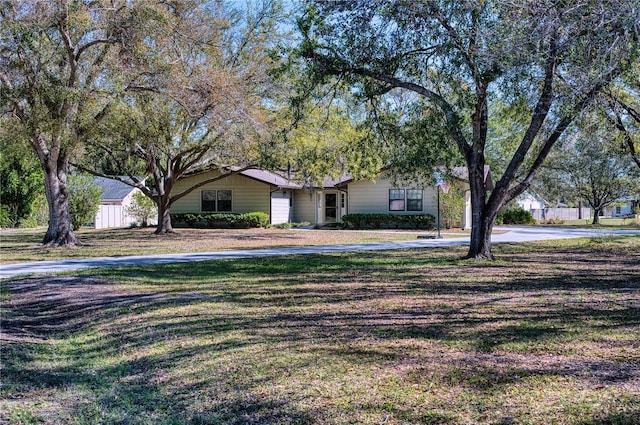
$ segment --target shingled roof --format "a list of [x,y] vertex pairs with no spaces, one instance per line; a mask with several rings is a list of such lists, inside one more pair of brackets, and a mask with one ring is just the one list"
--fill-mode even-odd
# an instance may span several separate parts
[[277,187],[283,189],[301,189],[302,185],[296,182],[291,181],[278,174],[266,170],[256,169],[248,169],[240,172],[239,174]]
[[[95,177],[95,183],[101,186],[104,190],[101,197],[101,201],[118,201],[122,200],[135,189],[131,186],[126,184],[120,181],[108,178],[102,177]],[[131,179],[124,176],[119,177],[125,180],[131,181]]]

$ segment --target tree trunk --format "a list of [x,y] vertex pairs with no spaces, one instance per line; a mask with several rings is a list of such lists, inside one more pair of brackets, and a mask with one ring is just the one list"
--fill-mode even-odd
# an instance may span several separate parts
[[579,201],[578,206],[578,219],[583,219],[582,210],[583,209],[582,205],[582,201]]
[[[495,218],[490,218],[490,215],[486,215],[486,211],[483,211],[478,216],[474,211],[473,215],[469,251],[465,258],[476,259],[494,259],[492,252],[491,236]],[[474,209],[472,201],[472,211]],[[488,208],[485,206],[484,210]]]
[[465,258],[482,259],[494,259],[493,255],[491,251],[491,234],[499,206],[495,206],[486,203],[486,188],[484,178],[484,164],[481,168],[474,165],[474,168],[469,168],[469,181],[471,193],[472,219],[472,226],[469,251]]
[[71,224],[68,201],[69,195],[66,184],[67,177],[66,172],[61,166],[55,167],[47,166],[45,169],[45,189],[49,212],[49,219],[48,228],[42,243],[46,246],[67,246],[72,247],[78,245],[79,241],[73,231]]
[[174,233],[173,226],[172,228],[170,209],[171,205],[170,201],[170,197],[166,195],[158,195],[158,223],[156,231],[153,233],[157,234]]
[[474,223],[472,227],[471,239],[469,251],[466,258],[479,259],[494,259],[491,249],[491,236],[493,225],[493,220],[489,220],[488,218],[484,217],[477,227]]
[[594,208],[594,216],[592,222],[593,225],[598,225],[599,223],[599,217],[601,213],[602,209],[600,208]]

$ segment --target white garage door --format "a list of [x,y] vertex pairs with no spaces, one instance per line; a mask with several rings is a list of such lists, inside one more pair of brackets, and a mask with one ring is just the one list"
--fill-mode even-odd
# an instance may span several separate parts
[[[275,224],[286,223],[291,220],[291,213],[290,200],[287,194],[280,194],[274,193],[271,200],[271,224]],[[282,197],[275,197],[279,195]]]

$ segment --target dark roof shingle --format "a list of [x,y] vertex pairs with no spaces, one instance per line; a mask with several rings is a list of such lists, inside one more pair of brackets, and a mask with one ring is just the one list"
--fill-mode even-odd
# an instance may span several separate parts
[[[95,183],[104,189],[100,200],[107,201],[122,200],[134,190],[134,188],[120,181],[108,178],[102,177],[95,177]],[[132,180],[127,177],[121,176],[120,178],[130,181]]]

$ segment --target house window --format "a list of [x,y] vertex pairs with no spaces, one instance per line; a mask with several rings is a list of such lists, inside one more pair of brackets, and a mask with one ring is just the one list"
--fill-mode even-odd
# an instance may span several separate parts
[[203,190],[201,193],[201,211],[216,211],[216,190]]
[[201,193],[201,211],[220,212],[232,212],[232,190],[203,190]]
[[232,194],[231,190],[218,190],[217,193],[218,208],[217,211],[224,212],[232,212]]
[[423,191],[418,189],[389,189],[389,211],[423,211]]
[[405,211],[405,191],[402,189],[389,189],[389,211]]
[[423,191],[421,190],[412,189],[406,191],[407,203],[407,211],[423,211]]

